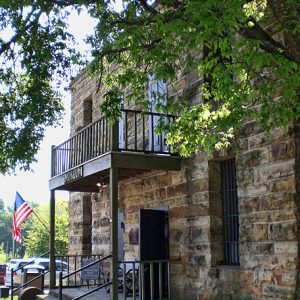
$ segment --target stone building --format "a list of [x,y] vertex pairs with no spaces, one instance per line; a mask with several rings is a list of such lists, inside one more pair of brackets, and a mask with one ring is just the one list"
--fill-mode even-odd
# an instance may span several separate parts
[[[287,129],[278,128],[268,135],[253,122],[249,121],[241,128],[239,137],[230,149],[216,153],[209,158],[204,152],[188,158],[174,160],[174,168],[145,168],[118,175],[118,211],[120,219],[119,236],[119,260],[139,260],[144,249],[155,243],[154,239],[161,238],[165,240],[164,249],[170,265],[172,300],[229,299],[297,299],[297,280],[299,264],[298,234],[299,172],[299,128],[294,123]],[[65,178],[70,169],[61,163],[60,169],[50,181],[53,187],[72,191],[69,202],[70,216],[69,253],[81,255],[110,253],[110,209],[108,173],[99,173],[95,179],[84,181],[85,174],[70,174],[72,181]],[[71,137],[83,133],[82,129],[100,118],[99,104],[105,91],[101,87],[97,94],[97,79],[90,79],[84,72],[72,82],[71,123]],[[140,150],[135,156],[155,156],[162,162],[167,156],[158,152],[165,152],[164,138],[149,129],[156,121],[150,118],[146,120],[123,114],[118,126],[119,148],[128,149],[121,154],[127,155],[130,143],[142,144],[152,150],[158,145],[159,151],[145,154]],[[201,103],[201,93],[197,88],[198,77],[193,74],[185,74],[175,83],[167,85],[163,83],[150,81],[148,89],[160,88],[170,96],[177,94],[189,95],[191,101]],[[107,133],[104,123],[97,124],[95,130],[102,128],[102,136],[91,138],[101,140]],[[153,211],[163,212],[164,219],[163,224],[157,222]],[[56,185],[55,180],[59,174],[65,174],[64,182]],[[136,129],[133,123],[143,126],[143,130]],[[72,140],[70,145],[75,149],[76,140]],[[67,155],[64,159],[70,164],[71,157]],[[80,188],[75,187],[76,180],[81,182]],[[134,104],[129,103],[127,108],[135,109]],[[143,229],[144,223],[147,228],[150,222],[152,227]],[[103,140],[98,147],[105,147]],[[97,148],[97,141],[95,145],[85,146]]]

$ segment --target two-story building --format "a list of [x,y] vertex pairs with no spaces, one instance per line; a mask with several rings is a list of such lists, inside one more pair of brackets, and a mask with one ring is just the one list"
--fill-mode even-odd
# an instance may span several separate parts
[[[299,266],[299,218],[298,214],[299,198],[299,125],[291,123],[288,129],[278,128],[268,135],[251,120],[243,125],[237,139],[229,149],[220,151],[211,156],[201,152],[188,158],[179,158],[166,143],[164,134],[158,134],[155,129],[160,118],[165,122],[175,122],[176,117],[168,115],[163,116],[152,107],[148,112],[142,112],[132,103],[125,104],[118,122],[113,126],[100,115],[99,105],[105,92],[103,88],[98,89],[96,80],[83,73],[72,82],[71,127],[70,139],[52,149],[52,176],[50,180],[52,203],[56,203],[54,190],[70,190],[69,208],[70,212],[69,255],[107,255],[112,253],[112,272],[117,275],[118,262],[136,261],[138,266],[139,293],[142,299],[167,299],[178,300],[223,299],[298,299],[297,281]],[[148,87],[150,104],[152,91],[160,91],[170,96],[184,94],[194,103],[201,104],[202,98],[198,76],[189,72],[172,84],[153,80],[150,76]],[[52,224],[56,213],[52,204]],[[51,252],[54,256],[54,244],[52,240]]]

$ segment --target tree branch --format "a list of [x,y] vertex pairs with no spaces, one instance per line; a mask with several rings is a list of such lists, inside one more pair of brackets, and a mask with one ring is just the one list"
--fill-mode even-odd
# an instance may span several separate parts
[[299,64],[300,62],[292,55],[288,49],[283,46],[280,42],[278,42],[271,37],[255,20],[251,18],[249,21],[253,22],[254,25],[251,27],[246,27],[246,26],[242,28],[238,31],[244,38],[249,39],[255,39],[262,42],[261,47],[266,52],[283,56],[288,59],[288,60],[293,61]]
[[139,0],[139,1],[141,5],[144,9],[152,14],[157,14],[159,13],[153,6],[149,5],[148,4],[146,0]]

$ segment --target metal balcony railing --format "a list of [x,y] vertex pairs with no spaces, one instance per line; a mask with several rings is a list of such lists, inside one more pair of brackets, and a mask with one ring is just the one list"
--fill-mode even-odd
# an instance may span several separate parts
[[112,127],[107,119],[103,118],[87,126],[62,144],[52,148],[52,177],[59,175],[71,169],[81,165],[108,152],[113,150],[122,151],[138,152],[152,154],[161,154],[170,155],[172,151],[171,147],[166,144],[166,137],[164,133],[157,133],[158,124],[161,122],[168,124],[174,121],[175,117],[170,115],[165,115],[158,113],[134,110],[122,109],[122,115],[116,123]]

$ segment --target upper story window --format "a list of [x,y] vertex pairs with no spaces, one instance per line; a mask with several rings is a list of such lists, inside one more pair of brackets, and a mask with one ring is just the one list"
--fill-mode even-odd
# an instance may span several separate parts
[[[154,75],[150,75],[148,83],[148,92],[149,106],[150,112],[155,113],[159,113],[156,108],[157,103],[165,104],[167,95],[168,93],[168,89],[167,82],[162,80],[155,80]],[[159,116],[154,114],[154,115],[149,117],[149,125],[148,123],[149,131],[149,145],[151,150],[154,151],[163,152],[167,151],[168,147],[166,143],[166,139],[165,134],[159,135],[155,132],[159,122]]]

